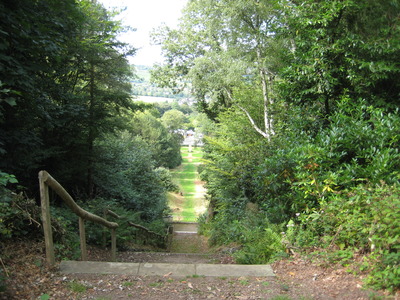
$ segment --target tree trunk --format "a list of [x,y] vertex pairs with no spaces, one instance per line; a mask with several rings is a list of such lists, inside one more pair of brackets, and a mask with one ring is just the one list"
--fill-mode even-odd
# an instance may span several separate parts
[[88,134],[88,151],[87,174],[87,194],[90,200],[94,197],[93,171],[93,157],[94,131],[94,119],[95,97],[95,79],[94,64],[91,64],[90,73],[89,97],[89,111]]
[[270,96],[269,85],[269,84],[271,80],[267,74],[267,70],[263,67],[262,63],[261,54],[259,49],[257,49],[257,53],[259,73],[262,87],[263,100],[264,110],[264,124],[265,130],[263,131],[267,134],[267,139],[270,140],[271,135],[274,135],[272,114],[270,113],[273,102],[273,101]]

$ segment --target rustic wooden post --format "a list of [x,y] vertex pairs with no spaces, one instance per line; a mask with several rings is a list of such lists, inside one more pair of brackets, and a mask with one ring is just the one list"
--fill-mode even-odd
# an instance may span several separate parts
[[45,183],[47,172],[43,171],[39,171],[39,179],[40,193],[41,203],[42,221],[45,240],[46,256],[46,261],[49,266],[54,266],[55,264],[54,246],[53,241],[51,222],[50,213],[49,194],[49,190],[47,184]]
[[134,239],[135,242],[138,243],[138,234],[136,229],[133,233]]
[[83,218],[79,217],[79,223],[80,241],[81,255],[81,259],[82,261],[86,261],[87,259],[86,238],[85,229],[85,223],[84,225],[85,220]]
[[[107,241],[106,235],[106,231],[107,232],[106,228],[103,228],[102,231],[102,248],[104,248],[105,250]],[[107,219],[107,209],[104,209],[103,212],[103,218],[106,219]]]
[[117,229],[113,228],[111,230],[111,261],[114,262],[116,261],[116,230]]

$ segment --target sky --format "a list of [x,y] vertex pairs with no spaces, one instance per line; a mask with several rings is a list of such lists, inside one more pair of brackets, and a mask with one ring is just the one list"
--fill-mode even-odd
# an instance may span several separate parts
[[161,46],[150,45],[150,32],[164,23],[170,27],[176,27],[181,16],[181,12],[188,0],[98,0],[107,8],[118,7],[116,8],[126,7],[126,9],[119,17],[122,21],[124,25],[137,29],[135,32],[125,33],[121,35],[120,40],[130,44],[138,50],[135,56],[128,60],[133,64],[151,66],[158,62],[162,62],[161,50]]

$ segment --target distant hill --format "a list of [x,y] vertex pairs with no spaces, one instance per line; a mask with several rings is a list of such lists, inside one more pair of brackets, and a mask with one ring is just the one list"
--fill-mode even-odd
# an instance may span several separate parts
[[150,70],[153,68],[149,66],[139,65],[133,66],[136,77],[131,82],[133,86],[133,94],[136,96],[143,96],[160,97],[177,99],[190,98],[190,96],[187,92],[183,92],[178,94],[174,94],[171,89],[167,88],[162,88],[158,87],[150,82]]
[[135,73],[139,79],[140,80],[148,82],[150,82],[150,73],[151,67],[149,66],[140,65],[136,65],[132,67],[134,67]]

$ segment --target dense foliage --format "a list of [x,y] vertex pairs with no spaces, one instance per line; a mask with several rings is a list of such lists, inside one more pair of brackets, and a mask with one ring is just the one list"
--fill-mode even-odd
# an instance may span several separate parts
[[[45,168],[81,201],[81,205],[99,213],[105,206],[117,211],[126,220],[145,222],[159,230],[163,229],[161,218],[166,206],[165,191],[174,189],[167,169],[181,164],[178,129],[201,127],[206,139],[202,178],[206,180],[210,207],[208,215],[203,216],[204,229],[214,244],[239,243],[235,256],[241,263],[263,263],[299,249],[326,249],[330,260],[342,263],[356,255],[364,256],[358,270],[370,272],[366,282],[377,288],[398,289],[400,285],[400,231],[399,175],[400,118],[398,107],[400,92],[400,23],[400,3],[390,0],[301,0],[189,0],[179,29],[162,28],[153,40],[162,43],[166,61],[152,70],[153,82],[179,93],[190,87],[200,113],[188,120],[187,115],[191,110],[189,106],[157,105],[154,109],[131,100],[132,67],[126,61],[135,50],[117,40],[118,33],[123,29],[110,12],[94,1],[19,0],[0,2],[0,233],[1,239],[39,235],[39,211],[34,197],[38,197],[37,172]],[[55,233],[60,253],[73,252],[78,238],[70,229],[76,228],[76,219],[53,197]],[[89,228],[89,240],[98,241],[102,229]],[[132,234],[131,228],[123,227],[118,241]],[[23,189],[28,197],[10,192]]]
[[[162,229],[162,218],[166,207],[166,190],[174,188],[168,170],[161,167],[176,167],[181,160],[178,138],[170,132],[159,119],[143,112],[149,105],[133,101],[131,87],[132,69],[127,60],[136,50],[118,40],[118,34],[125,30],[115,18],[117,11],[108,11],[96,1],[86,0],[55,1],[51,0],[0,1],[0,238],[2,242],[13,238],[41,236],[38,178],[38,170],[47,170],[84,207],[88,207],[101,214],[107,206],[129,219]],[[56,241],[73,252],[77,245],[75,237],[76,217],[62,207],[60,199],[51,193]],[[121,228],[118,239],[131,237],[133,233]]]
[[204,170],[201,177],[206,180],[211,209],[204,227],[214,243],[239,242],[243,246],[237,255],[240,261],[250,263],[266,261],[281,251],[278,240],[290,250],[316,247],[353,255],[357,253],[365,256],[361,269],[371,271],[368,282],[376,287],[399,289],[399,254],[400,236],[396,222],[400,217],[398,197],[399,181],[399,148],[400,118],[398,107],[400,93],[399,78],[400,35],[399,24],[400,6],[397,1],[346,0],[340,1],[267,1],[195,0],[188,3],[179,29],[162,28],[156,37],[162,44],[166,60],[166,64],[157,66],[153,73],[156,81],[162,86],[191,87],[199,108],[214,122],[214,127],[206,138]]

